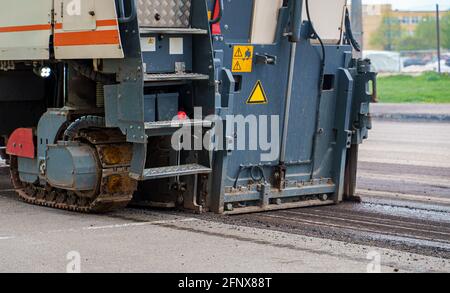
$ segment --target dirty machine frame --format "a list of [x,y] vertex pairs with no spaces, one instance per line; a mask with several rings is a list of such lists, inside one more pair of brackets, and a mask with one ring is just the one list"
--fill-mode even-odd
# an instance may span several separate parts
[[295,1],[291,0],[138,0],[0,0],[0,143],[4,146],[2,156],[10,165],[12,182],[21,199],[33,204],[81,212],[106,212],[132,204],[146,207],[181,208],[198,212],[208,211],[230,214],[339,203],[346,199],[354,199],[358,147],[367,137],[371,125],[369,107],[376,94],[376,74],[371,70],[370,61],[354,58],[354,51],[360,48],[352,35],[346,0]]

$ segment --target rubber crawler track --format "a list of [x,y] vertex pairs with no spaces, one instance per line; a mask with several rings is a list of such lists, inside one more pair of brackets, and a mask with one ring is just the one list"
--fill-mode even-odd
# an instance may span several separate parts
[[[121,161],[115,164],[108,161],[108,159],[98,151],[107,148],[113,148],[114,151],[121,149],[131,153],[132,149],[131,145],[127,144],[120,131],[108,129],[83,131],[80,135],[79,139],[85,143],[89,143],[96,151],[99,167],[99,178],[101,178],[99,185],[94,193],[88,196],[82,196],[71,191],[54,188],[50,186],[41,186],[34,184],[30,184],[21,182],[18,170],[18,162],[17,157],[11,157],[11,179],[16,192],[21,200],[30,204],[82,213],[104,213],[119,209],[126,207],[131,200],[138,184],[128,176],[129,168],[131,161],[131,156],[120,156]],[[115,187],[112,193],[109,178],[114,178],[115,182]]]

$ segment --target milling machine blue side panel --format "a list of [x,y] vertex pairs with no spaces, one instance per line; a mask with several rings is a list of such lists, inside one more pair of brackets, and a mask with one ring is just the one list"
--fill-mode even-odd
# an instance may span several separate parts
[[[216,163],[219,169],[213,173],[213,182],[221,182],[221,191],[225,190],[224,198],[214,201],[219,204],[218,211],[224,208],[219,206],[236,200],[238,195],[242,202],[249,201],[257,204],[272,203],[277,199],[311,195],[319,195],[324,193],[333,196],[344,175],[336,171],[334,163],[342,157],[336,158],[340,151],[345,152],[347,147],[338,141],[340,131],[347,131],[343,127],[337,132],[336,116],[340,117],[346,115],[336,103],[339,91],[346,86],[338,76],[341,69],[350,67],[348,56],[352,49],[349,45],[326,44],[325,83],[322,94],[319,96],[320,65],[322,56],[320,46],[309,39],[301,39],[297,46],[293,79],[294,86],[290,106],[288,133],[285,164],[285,181],[281,187],[276,184],[279,176],[280,160],[278,153],[266,160],[262,159],[267,152],[258,145],[257,150],[250,148],[255,138],[250,138],[252,133],[258,132],[261,124],[255,129],[248,129],[252,116],[258,119],[263,116],[277,116],[280,123],[277,133],[268,128],[268,141],[278,141],[280,146],[288,84],[289,60],[291,44],[286,36],[282,36],[283,29],[288,25],[285,8],[280,10],[278,36],[273,44],[265,45],[249,44],[249,32],[252,24],[246,22],[250,17],[236,17],[234,12],[251,15],[253,1],[224,1],[224,11],[233,11],[233,13],[225,13],[221,22],[222,36],[215,38],[213,44],[217,59],[219,63],[218,68],[231,71],[236,84],[235,88],[232,92],[233,100],[229,105],[216,105],[218,114],[225,112],[231,115],[241,115],[248,118],[245,133],[246,150],[233,150],[221,153],[215,158],[221,161]],[[233,49],[236,45],[253,46],[254,54],[251,72],[233,72]],[[247,102],[259,80],[262,84],[268,100],[267,104],[247,104]],[[226,129],[224,134],[233,138],[239,137],[242,126],[231,129]],[[221,94],[227,96],[224,86],[226,76],[217,74],[217,79],[221,80]],[[267,64],[260,61],[265,59],[257,56],[266,56],[275,57],[276,64]],[[254,176],[255,169],[265,176]],[[256,139],[262,139],[259,133]]]
[[116,74],[117,84],[105,86],[105,104],[107,127],[119,127],[127,137],[127,141],[135,143],[146,143],[144,123],[144,95],[143,66],[141,49],[140,44],[140,33],[136,17],[134,20],[120,24],[121,37],[125,59],[107,59],[103,60],[103,72]]
[[[192,36],[172,34],[167,34],[163,35],[144,35],[143,40],[150,37],[155,39],[155,44],[154,51],[142,51],[144,65],[146,73],[172,73],[176,71],[176,63],[183,63],[185,67],[186,72],[192,72]],[[170,52],[175,49],[171,47],[171,40],[176,39],[177,43],[182,39],[182,50],[176,53]]]
[[23,158],[18,158],[18,169],[21,181],[24,182],[32,184],[36,182],[37,182],[39,174],[37,166],[37,160],[35,159]]
[[[46,174],[48,182],[54,187],[79,191],[88,191],[93,190],[96,188],[98,180],[98,174],[96,158],[90,147],[76,144],[71,146],[59,145],[50,146],[48,150],[47,170]],[[66,162],[63,164],[60,162]]]

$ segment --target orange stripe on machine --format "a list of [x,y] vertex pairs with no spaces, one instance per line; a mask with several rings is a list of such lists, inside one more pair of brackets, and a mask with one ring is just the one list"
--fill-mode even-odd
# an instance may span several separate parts
[[120,45],[120,38],[118,30],[106,30],[104,31],[99,31],[77,32],[71,32],[55,33],[55,46],[73,46],[96,45]]
[[[0,27],[0,33],[22,32],[35,31],[45,30],[49,30],[53,27],[52,26],[51,24],[38,24],[34,25],[28,25],[14,26]],[[118,23],[116,19],[109,19],[105,20],[99,20],[95,23],[98,27],[113,26],[118,26]],[[55,25],[55,29],[62,29],[63,25],[60,23],[56,23]]]
[[42,24],[38,25],[32,25],[14,26],[4,27],[0,27],[0,33],[22,32],[37,31],[45,30],[49,30],[52,28],[51,24]]
[[96,22],[97,26],[118,26],[118,21],[115,19],[111,19],[109,20],[99,20]]

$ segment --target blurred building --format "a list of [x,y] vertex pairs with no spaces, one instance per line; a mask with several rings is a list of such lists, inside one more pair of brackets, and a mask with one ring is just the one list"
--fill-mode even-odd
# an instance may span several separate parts
[[[373,46],[370,41],[373,35],[382,24],[383,20],[387,17],[398,21],[404,31],[412,35],[414,32],[418,24],[423,21],[427,21],[431,17],[435,17],[435,11],[407,11],[393,10],[391,4],[381,4],[377,5],[363,5],[363,16],[364,38],[365,50],[382,50],[382,47]],[[442,11],[441,16],[450,12],[446,11]]]

